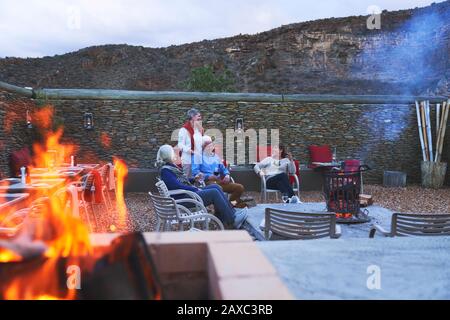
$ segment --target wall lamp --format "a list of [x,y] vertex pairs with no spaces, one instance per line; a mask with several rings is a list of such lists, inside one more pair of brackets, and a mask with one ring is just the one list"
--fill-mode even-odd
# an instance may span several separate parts
[[85,113],[83,117],[84,123],[84,128],[87,130],[93,130],[94,126],[94,121],[93,114],[91,113]]

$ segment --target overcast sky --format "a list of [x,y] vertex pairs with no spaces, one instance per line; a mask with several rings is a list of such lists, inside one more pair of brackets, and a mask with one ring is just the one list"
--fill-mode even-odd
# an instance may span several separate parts
[[429,0],[265,0],[108,0],[0,0],[0,56],[33,57],[50,56],[74,51],[88,46],[107,44],[121,44],[140,45],[148,47],[161,47],[241,34],[252,34],[268,30],[286,24],[324,18],[367,14],[368,6],[375,5],[384,10],[394,10],[426,6],[433,2]]

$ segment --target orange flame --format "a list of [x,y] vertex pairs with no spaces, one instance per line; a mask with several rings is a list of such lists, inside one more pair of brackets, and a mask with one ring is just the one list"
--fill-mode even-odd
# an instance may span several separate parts
[[[37,243],[41,243],[44,251],[43,257],[46,261],[30,274],[14,278],[4,286],[3,296],[7,299],[74,299],[77,291],[68,289],[61,292],[60,278],[54,273],[58,270],[57,262],[62,258],[71,258],[75,264],[78,257],[84,257],[93,253],[89,238],[88,228],[81,220],[67,213],[66,206],[66,192],[52,194],[45,193],[36,195],[39,199],[34,202],[18,233],[13,239],[5,240],[4,248],[0,249],[0,262],[20,261],[26,259],[25,253],[19,250],[22,247],[32,248]],[[54,132],[51,127],[52,123],[53,109],[50,107],[39,110],[33,118],[37,121],[37,125],[42,131],[43,143],[37,143],[33,145],[34,154],[33,161],[36,166],[42,168],[54,168],[64,163],[66,156],[73,151],[73,145],[63,145],[59,142],[63,134],[63,129],[61,128]]]
[[115,157],[114,162],[114,166],[117,178],[116,195],[116,203],[118,214],[118,223],[120,227],[125,227],[125,222],[128,216],[128,212],[124,197],[124,181],[128,174],[128,169],[124,161]]
[[111,147],[111,143],[112,139],[111,138],[106,132],[102,132],[100,137],[100,141],[103,147],[107,149],[109,149]]
[[[25,246],[32,247],[39,243],[43,253],[40,258],[42,262],[35,270],[19,277],[14,277],[5,284],[0,284],[3,297],[7,299],[35,299],[39,300],[70,299],[76,298],[76,290],[66,288],[60,283],[61,279],[56,272],[61,269],[61,258],[65,258],[64,263],[76,264],[81,262],[80,258],[93,255],[93,249],[89,240],[89,232],[87,226],[79,219],[67,212],[67,192],[58,192],[52,195],[48,194],[39,194],[39,200],[34,202],[27,217],[20,226],[19,231],[12,239],[0,240],[0,263],[19,261],[23,263],[28,262],[26,253],[16,249]],[[63,127],[55,131],[52,128],[53,107],[48,106],[36,112],[33,116],[34,125],[41,131],[42,143],[34,143],[33,148],[34,153],[33,162],[36,168],[54,169],[64,163],[77,147],[71,144],[64,145],[60,143],[63,133]],[[116,178],[116,204],[118,215],[118,223],[122,230],[125,230],[125,222],[128,216],[128,212],[124,197],[124,182],[128,173],[128,168],[123,160],[115,158],[114,163]],[[105,133],[101,137],[104,146],[110,146],[111,138]],[[114,224],[109,230],[117,230]]]

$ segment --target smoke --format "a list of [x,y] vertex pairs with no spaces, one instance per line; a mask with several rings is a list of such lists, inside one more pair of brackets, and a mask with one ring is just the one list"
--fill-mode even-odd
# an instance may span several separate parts
[[363,45],[363,49],[355,61],[360,65],[354,67],[360,70],[357,75],[368,80],[374,80],[384,84],[387,89],[398,94],[424,94],[431,93],[441,79],[445,76],[449,55],[447,48],[450,31],[449,25],[450,13],[450,5],[446,3],[438,7],[432,6],[418,11],[409,19],[398,27],[392,30],[383,30],[383,15],[381,19],[381,33],[369,37]]
[[[429,94],[443,94],[441,85],[445,80],[449,58],[448,47],[450,28],[450,6],[448,2],[443,4],[429,7],[415,12],[413,16],[399,26],[390,30],[383,30],[383,16],[381,20],[381,32],[368,38],[363,46],[363,50],[355,61],[362,64],[355,68],[358,77],[362,77],[366,80],[376,81],[386,89],[385,94],[414,95]],[[391,143],[401,143],[401,138],[404,131],[408,126],[416,121],[410,118],[415,116],[413,109],[403,106],[375,106],[369,108],[360,116],[359,121],[365,124],[373,137],[380,141]],[[371,143],[360,150],[359,155],[365,160],[375,151],[378,143]],[[435,92],[439,88],[441,92]]]

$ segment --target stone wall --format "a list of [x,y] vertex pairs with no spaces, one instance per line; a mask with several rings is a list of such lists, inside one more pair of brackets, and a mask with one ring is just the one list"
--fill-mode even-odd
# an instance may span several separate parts
[[[417,130],[415,110],[412,106],[400,105],[373,106],[365,105],[345,105],[286,103],[223,103],[202,102],[194,104],[202,111],[205,129],[218,128],[225,136],[225,130],[234,128],[236,118],[243,117],[245,129],[280,129],[281,144],[288,145],[294,155],[303,165],[309,162],[308,146],[312,144],[329,144],[337,147],[338,158],[358,158],[363,160],[374,169],[368,176],[370,182],[381,183],[383,170],[401,170],[407,172],[409,182],[419,182],[421,153]],[[83,161],[110,160],[112,156],[118,156],[126,160],[130,167],[153,167],[158,147],[166,143],[176,144],[170,140],[171,133],[182,125],[185,112],[193,106],[192,102],[107,101],[61,101],[52,101],[56,109],[56,115],[64,119],[65,132],[64,136],[66,140],[80,146],[79,156]],[[83,129],[83,112],[93,112],[95,129],[90,132]],[[450,139],[447,134],[446,144],[443,157],[446,161],[450,160]]]
[[32,136],[32,132],[26,128],[26,113],[27,109],[33,111],[35,104],[32,100],[21,98],[14,95],[0,91],[0,123],[1,127],[0,132],[0,177],[4,177],[9,176],[9,158],[12,151],[20,149],[26,146],[31,146]]
[[[420,181],[420,171],[419,162],[421,158],[420,144],[418,138],[415,110],[412,106],[400,105],[343,105],[288,103],[236,103],[200,102],[195,104],[203,112],[205,129],[218,128],[225,136],[225,129],[234,129],[236,118],[244,118],[244,129],[280,129],[281,144],[288,145],[294,156],[303,164],[309,164],[308,146],[312,144],[328,144],[337,147],[338,158],[358,158],[363,160],[374,169],[368,176],[370,182],[381,183],[383,170],[401,170],[408,173],[408,181],[416,183]],[[176,144],[170,140],[172,132],[182,125],[184,114],[194,103],[190,102],[112,101],[75,101],[62,100],[51,102],[55,107],[57,117],[64,125],[64,142],[77,145],[80,161],[110,161],[113,156],[124,158],[130,167],[139,168],[152,168],[158,147],[166,143]],[[35,101],[0,92],[0,121],[2,125],[0,132],[0,172],[4,175],[9,175],[8,162],[11,151],[19,149],[26,145],[31,146],[34,131],[25,128],[25,115],[27,109],[31,110],[46,101]],[[84,112],[93,112],[95,129],[89,132],[83,128],[83,116]],[[444,161],[450,161],[450,125],[448,125],[443,157]],[[450,182],[448,174],[446,183]]]

